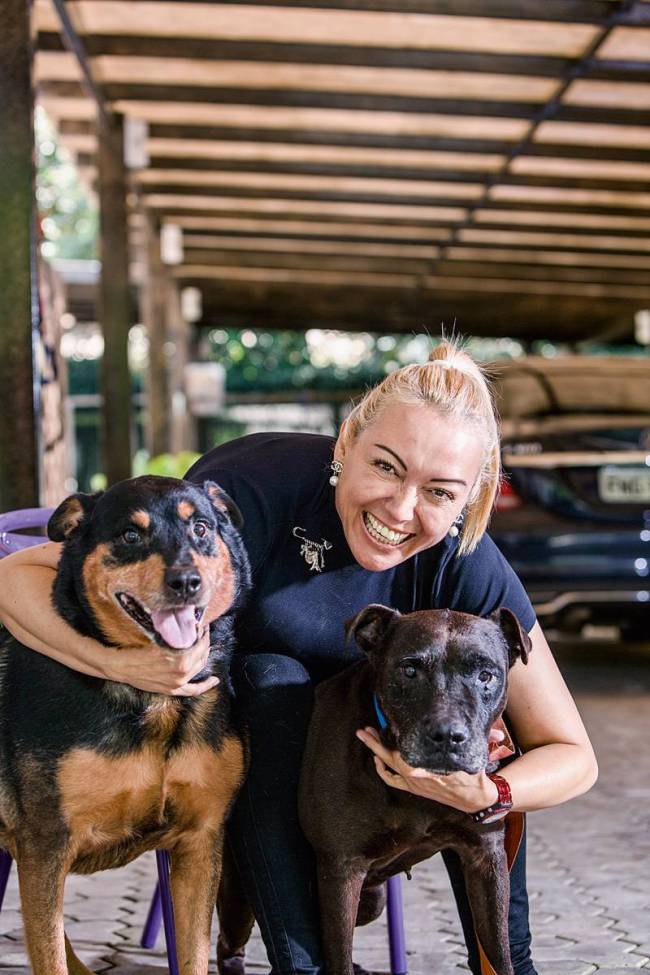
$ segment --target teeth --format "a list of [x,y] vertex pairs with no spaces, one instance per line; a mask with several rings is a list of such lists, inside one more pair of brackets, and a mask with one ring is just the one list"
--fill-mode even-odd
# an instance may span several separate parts
[[371,536],[382,542],[392,545],[400,545],[405,539],[409,537],[409,533],[398,533],[388,528],[372,515],[368,512],[364,512],[364,522]]

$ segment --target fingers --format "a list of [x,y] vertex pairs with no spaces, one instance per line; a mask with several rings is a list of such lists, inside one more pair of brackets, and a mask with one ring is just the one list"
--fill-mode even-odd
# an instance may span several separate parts
[[405,791],[410,791],[401,776],[387,767],[383,761],[379,757],[375,755],[374,762],[376,770],[380,778],[389,786]]
[[218,683],[218,678],[211,676],[199,682],[190,683],[195,676],[205,669],[210,653],[209,629],[205,628],[192,648],[182,653],[175,653],[154,645],[149,648],[136,647],[130,648],[121,648],[111,659],[111,668],[110,679],[125,683],[149,692],[177,696],[198,696]]
[[392,751],[386,748],[382,743],[376,730],[372,728],[357,729],[356,735],[369,749],[387,765],[400,773],[405,773],[412,774],[413,769],[405,763],[397,751]]
[[187,683],[172,692],[172,696],[189,697],[194,697],[199,696],[215,686],[219,683],[219,678],[212,676],[203,681],[194,683]]
[[382,743],[376,730],[372,728],[365,728],[356,730],[356,737],[375,754],[385,760],[392,754]]

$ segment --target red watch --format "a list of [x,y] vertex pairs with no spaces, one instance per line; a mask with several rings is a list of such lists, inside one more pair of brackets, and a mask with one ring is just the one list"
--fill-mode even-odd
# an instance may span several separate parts
[[507,781],[501,776],[497,774],[491,774],[487,777],[497,786],[498,794],[496,801],[484,809],[470,814],[474,821],[483,825],[492,824],[504,818],[512,808],[513,804],[510,787]]

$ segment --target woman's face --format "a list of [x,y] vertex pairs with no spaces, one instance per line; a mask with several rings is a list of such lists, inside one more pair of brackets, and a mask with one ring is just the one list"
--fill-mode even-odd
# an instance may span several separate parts
[[357,562],[367,570],[380,571],[395,566],[416,553],[441,541],[465,505],[479,472],[483,454],[483,443],[474,427],[457,419],[442,416],[427,405],[394,404],[387,407],[344,453],[335,455],[344,465],[335,493],[336,505],[348,544]]

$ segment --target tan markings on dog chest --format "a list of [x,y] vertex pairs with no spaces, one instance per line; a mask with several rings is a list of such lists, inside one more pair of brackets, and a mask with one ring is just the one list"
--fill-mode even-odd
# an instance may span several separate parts
[[143,529],[146,530],[150,527],[151,521],[150,513],[145,510],[141,509],[131,513],[131,520],[134,524]]
[[171,735],[177,726],[181,716],[183,704],[178,698],[161,696],[148,706],[144,715],[144,723],[148,740],[157,741],[166,741]]
[[126,565],[120,564],[112,558],[109,545],[101,544],[85,560],[82,571],[86,595],[94,616],[106,638],[119,646],[149,645],[151,640],[147,633],[131,619],[115,600],[114,593],[122,590],[132,595],[148,609],[160,603],[163,587],[165,564],[160,554],[151,554],[146,559]]
[[236,578],[229,549],[223,540],[217,536],[216,543],[218,557],[212,556],[203,556],[195,552],[193,554],[194,563],[201,574],[206,591],[212,590],[213,594],[208,605],[207,614],[208,618],[216,618],[224,614],[232,606],[236,593]]
[[85,748],[75,748],[60,760],[57,775],[61,810],[70,830],[72,847],[75,855],[82,855],[102,846],[113,845],[132,836],[139,826],[145,823],[153,824],[162,820],[165,799],[163,765],[161,749],[150,745],[135,753],[117,757],[109,757]]
[[206,739],[208,728],[215,720],[215,711],[219,706],[219,701],[223,692],[220,684],[197,697],[192,703],[192,707],[188,714],[183,730],[183,740],[189,745],[196,743],[204,743]]
[[162,749],[151,742],[136,753],[117,757],[109,757],[85,748],[75,748],[60,761],[57,776],[61,812],[70,829],[72,858],[87,855],[97,849],[130,840],[145,827],[152,829],[168,820],[170,837],[186,829],[220,829],[224,814],[243,778],[244,768],[243,746],[238,738],[228,737],[218,752],[204,744],[193,744],[179,749],[165,762]]
[[244,753],[241,741],[235,737],[227,737],[217,753],[206,744],[191,745],[176,752],[169,761],[166,775],[168,795],[180,828],[194,830],[202,823],[216,830],[220,829],[223,819],[236,791],[242,782],[244,773]]
[[179,516],[182,521],[188,521],[196,511],[195,505],[188,501],[180,501],[177,506],[177,511]]

